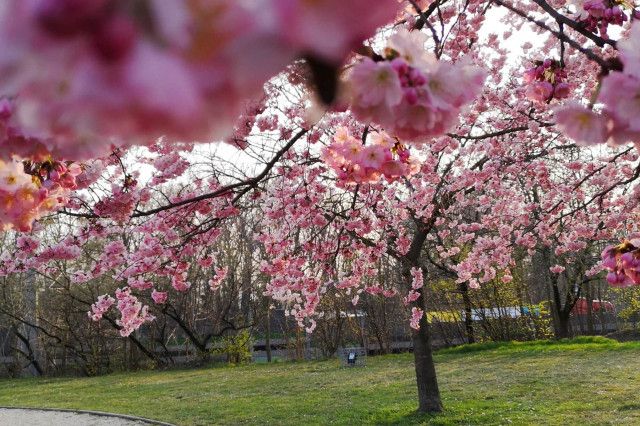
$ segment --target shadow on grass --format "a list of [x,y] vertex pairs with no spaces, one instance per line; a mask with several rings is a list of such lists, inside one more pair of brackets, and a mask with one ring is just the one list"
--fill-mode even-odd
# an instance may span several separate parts
[[625,404],[618,407],[618,411],[623,411],[640,410],[640,403],[631,403],[629,404]]
[[507,351],[510,353],[516,353],[520,352],[527,353],[536,353],[546,351],[561,351],[575,349],[584,349],[586,345],[597,349],[635,349],[640,348],[640,342],[621,343],[615,340],[599,336],[582,336],[571,339],[547,340],[542,340],[523,342],[493,342],[469,344],[443,349],[437,351],[437,355],[451,355],[466,354],[485,351]]
[[416,410],[405,414],[383,410],[368,419],[367,424],[378,425],[416,425],[431,424],[439,419],[443,419],[446,417],[446,413],[432,414],[421,413]]

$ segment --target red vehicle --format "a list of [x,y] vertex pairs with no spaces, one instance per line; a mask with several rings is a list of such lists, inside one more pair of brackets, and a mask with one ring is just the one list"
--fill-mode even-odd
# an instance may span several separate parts
[[[599,312],[603,310],[607,312],[614,313],[615,311],[615,307],[611,302],[603,300],[592,300],[592,312]],[[572,313],[578,315],[584,315],[588,313],[588,306],[587,299],[582,297],[578,299],[572,309]]]

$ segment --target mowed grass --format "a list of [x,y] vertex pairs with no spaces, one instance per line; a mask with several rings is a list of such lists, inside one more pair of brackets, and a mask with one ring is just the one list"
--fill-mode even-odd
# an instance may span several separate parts
[[411,354],[371,357],[364,368],[341,368],[335,360],[317,362],[262,364],[233,367],[216,367],[204,369],[125,373],[91,378],[25,379],[0,381],[0,405],[97,410],[143,416],[181,425],[226,425],[401,424],[519,424],[523,425],[640,424],[640,343],[618,343],[604,338],[583,338],[571,341],[471,345],[437,352],[436,360],[445,411],[442,415],[430,416],[416,414],[416,392]]

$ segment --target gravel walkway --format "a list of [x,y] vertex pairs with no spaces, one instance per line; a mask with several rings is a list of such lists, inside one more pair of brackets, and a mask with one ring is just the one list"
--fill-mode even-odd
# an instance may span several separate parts
[[88,412],[48,410],[13,408],[0,408],[0,425],[5,426],[130,426],[169,425],[165,423],[150,421],[145,421],[145,419],[128,418]]

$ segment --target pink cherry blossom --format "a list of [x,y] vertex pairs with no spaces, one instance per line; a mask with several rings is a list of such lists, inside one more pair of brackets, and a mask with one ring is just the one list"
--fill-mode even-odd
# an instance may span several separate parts
[[593,145],[606,142],[608,136],[606,119],[601,115],[596,113],[577,103],[570,103],[557,108],[556,107],[555,114],[556,121],[559,129],[569,137],[581,144],[588,145]]
[[363,41],[371,36],[376,29],[392,20],[398,12],[399,6],[397,0],[378,0],[373,8],[368,0],[355,0],[348,2],[333,0],[306,1],[302,0],[272,0],[274,10],[278,19],[279,29],[286,41],[299,51],[309,52],[329,62],[340,62],[347,55],[349,51],[357,47]]
[[218,267],[220,268],[215,268],[215,276],[211,279],[210,279],[208,283],[211,290],[215,291],[219,289],[223,281],[226,277],[228,273],[228,268],[226,267]]
[[413,307],[411,311],[411,317],[410,324],[411,328],[416,329],[414,330],[419,330],[420,326],[420,322],[424,315],[424,311],[422,309],[415,307]]
[[146,322],[152,321],[154,317],[148,313],[148,306],[144,306],[136,297],[132,295],[129,288],[125,288],[116,290],[117,309],[119,310],[121,315],[119,319],[116,320],[116,324],[121,327],[120,332],[121,336],[125,337],[128,336]]
[[631,26],[630,36],[618,42],[618,47],[621,59],[624,65],[624,72],[631,75],[635,76],[636,78],[640,78],[640,24],[636,18]]
[[545,102],[551,99],[553,92],[553,86],[551,83],[544,81],[540,82],[534,82],[528,86],[526,94],[529,99],[533,101],[540,102]]
[[103,295],[98,297],[98,299],[95,303],[91,305],[91,312],[88,313],[89,317],[94,321],[100,320],[103,316],[115,303],[115,299],[108,295]]
[[423,287],[424,285],[424,281],[422,272],[423,271],[419,268],[412,267],[410,273],[411,271],[412,279],[412,288],[413,290],[417,290]]
[[401,87],[399,78],[391,63],[387,61],[375,62],[369,58],[364,58],[361,64],[354,68],[351,76],[352,80],[353,90],[357,97],[357,102],[365,108],[382,104],[391,107],[395,106],[401,102],[403,95],[403,91]]
[[154,303],[159,304],[165,304],[168,297],[168,293],[164,292],[158,291],[154,289],[151,294],[152,300],[153,298]]
[[[349,77],[351,108],[358,118],[364,121],[371,121],[382,125],[388,134],[413,142],[423,142],[429,138],[443,134],[454,125],[461,107],[474,99],[481,89],[484,79],[484,73],[465,59],[452,64],[436,60],[424,50],[425,34],[400,30],[389,38],[384,60],[377,63],[366,57],[355,65]],[[390,75],[391,69],[396,73],[395,78]],[[400,82],[400,93],[397,89]]]
[[626,240],[616,246],[607,246],[602,253],[602,266],[609,271],[606,278],[610,285],[616,287],[627,287],[640,285],[640,262],[639,249],[634,245],[632,241]]
[[347,182],[375,182],[383,176],[390,181],[402,176],[406,176],[415,173],[417,169],[415,159],[411,158],[407,148],[384,133],[378,133],[371,135],[367,138],[369,144],[363,146],[362,142],[350,135],[347,129],[341,127],[336,134],[332,143],[323,150],[323,157],[328,165],[335,170],[340,180]]
[[524,74],[524,80],[527,85],[525,94],[529,100],[540,103],[547,103],[554,99],[563,99],[568,97],[570,92],[571,86],[565,81],[567,74],[561,62],[551,59],[546,59],[543,61],[535,61],[533,67],[526,70]]
[[607,110],[614,120],[614,126],[623,128],[632,132],[640,132],[640,101],[640,79],[632,75],[618,72],[614,72],[603,79],[602,86],[599,99],[606,104]]

